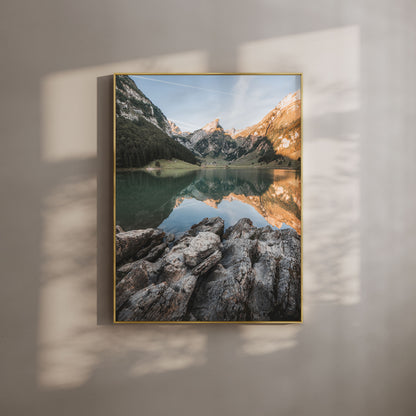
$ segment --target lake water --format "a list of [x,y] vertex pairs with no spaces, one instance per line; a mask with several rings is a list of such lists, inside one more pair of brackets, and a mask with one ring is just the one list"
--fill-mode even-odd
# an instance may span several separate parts
[[299,172],[270,169],[203,169],[192,171],[178,171],[172,170],[145,172],[146,171],[116,172],[116,223],[126,230],[151,228],[160,228],[169,233],[173,233],[179,236],[204,218],[219,216],[225,220],[225,228],[235,224],[240,218],[250,218],[255,226],[262,227],[268,225],[278,229],[293,227],[300,235],[301,225],[300,221],[301,209],[301,185]]

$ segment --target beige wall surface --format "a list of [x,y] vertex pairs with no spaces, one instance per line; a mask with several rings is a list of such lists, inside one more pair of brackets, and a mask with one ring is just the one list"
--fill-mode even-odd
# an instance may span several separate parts
[[[0,98],[1,153],[1,331],[0,414],[5,415],[215,415],[378,415],[416,415],[416,324],[416,256],[415,185],[416,53],[416,3],[412,0],[291,1],[245,0],[102,1],[0,0],[1,61]],[[300,325],[111,325],[111,149],[111,73],[116,72],[146,72],[300,72],[304,73],[303,238],[304,323]]]

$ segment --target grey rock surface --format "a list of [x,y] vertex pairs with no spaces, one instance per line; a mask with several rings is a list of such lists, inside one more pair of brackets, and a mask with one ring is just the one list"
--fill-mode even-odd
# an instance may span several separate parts
[[221,241],[219,236],[211,232],[201,232],[196,236],[190,240],[188,247],[184,251],[184,260],[186,265],[190,267],[194,267],[198,265],[204,259],[212,254],[218,247]]
[[186,234],[185,232],[185,236],[195,236],[199,233],[205,231],[211,232],[216,234],[222,237],[224,232],[224,220],[219,217],[214,217],[212,218],[205,218],[199,223],[192,226],[190,230],[188,230]]
[[[142,251],[151,246],[146,257],[136,261],[121,265],[117,270],[118,282],[116,287],[117,313],[117,320],[144,321],[300,321],[301,297],[300,237],[293,229],[275,230],[270,227],[256,228],[248,218],[242,219],[224,233],[224,222],[220,217],[206,219],[195,225],[169,249],[166,243],[160,243],[164,235],[160,230],[144,230],[133,232],[124,238],[123,242],[128,241],[124,247],[129,254],[134,251],[129,247],[134,244],[136,250],[139,244]],[[152,239],[153,234],[159,244],[155,245]],[[128,254],[121,258],[129,258]]]
[[144,250],[143,254],[147,255],[149,246],[153,248],[153,246],[159,244],[162,240],[164,236],[164,232],[160,230],[148,228],[150,229],[128,231],[116,234],[116,260],[117,264],[124,262],[130,258],[137,255],[141,250]]

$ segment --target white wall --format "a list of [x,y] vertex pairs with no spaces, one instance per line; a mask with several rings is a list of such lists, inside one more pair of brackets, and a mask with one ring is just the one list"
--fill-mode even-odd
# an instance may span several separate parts
[[[226,415],[414,415],[416,327],[414,323],[415,261],[415,143],[412,123],[416,116],[415,81],[416,2],[410,1],[248,1],[106,1],[90,0],[66,2],[2,0],[0,18],[2,50],[0,111],[2,144],[1,161],[1,256],[2,272],[0,345],[2,360],[0,410],[6,415],[112,415],[117,414]],[[231,71],[304,72],[304,324],[271,326],[225,325],[162,326],[154,325],[111,326],[111,82],[110,73],[123,71],[210,72]]]

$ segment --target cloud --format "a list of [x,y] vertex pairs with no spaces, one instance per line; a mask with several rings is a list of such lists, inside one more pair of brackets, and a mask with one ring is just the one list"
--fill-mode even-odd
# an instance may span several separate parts
[[246,100],[248,94],[250,84],[252,83],[253,78],[248,76],[240,76],[238,80],[234,87],[235,97],[233,102],[233,106],[231,111],[230,118],[235,116],[235,115],[240,113],[242,108],[244,107],[244,103]]
[[142,91],[159,106],[167,117],[180,127],[182,131],[194,131],[216,118],[220,118],[220,122],[224,129],[243,129],[258,122],[270,111],[288,94],[296,91],[298,82],[294,76],[273,76],[251,75],[210,76],[198,77],[188,76],[175,77],[135,75],[133,78],[137,81],[142,80]]
[[267,83],[261,82],[260,78],[256,76],[240,76],[237,81],[233,89],[234,95],[234,99],[230,111],[224,119],[224,124],[230,125],[237,129],[242,129],[254,124],[259,121],[263,117],[276,105],[275,98],[270,97],[270,87]]
[[179,83],[163,80],[141,76],[134,76],[137,78],[141,78],[147,80],[178,86],[206,91],[210,92],[223,94],[228,95],[234,95],[234,94],[227,92],[219,90],[209,89],[201,87],[185,84]]

